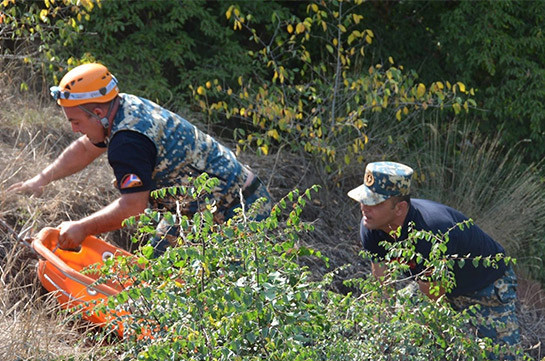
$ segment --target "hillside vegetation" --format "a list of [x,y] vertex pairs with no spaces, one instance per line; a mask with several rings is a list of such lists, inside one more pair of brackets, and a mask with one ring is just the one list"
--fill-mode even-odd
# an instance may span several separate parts
[[[260,359],[395,360],[486,359],[478,339],[466,331],[467,314],[453,314],[447,303],[411,298],[399,290],[405,283],[383,288],[369,278],[369,264],[358,241],[359,208],[345,193],[361,183],[365,163],[385,159],[403,162],[415,168],[414,196],[440,201],[462,211],[500,242],[517,262],[520,304],[518,310],[527,357],[543,359],[543,267],[545,219],[543,175],[539,145],[543,134],[537,113],[516,118],[512,112],[532,101],[511,91],[512,105],[500,111],[495,107],[505,101],[496,84],[515,78],[522,59],[508,61],[495,54],[464,67],[455,55],[477,47],[478,37],[467,43],[452,39],[452,14],[457,15],[458,27],[469,26],[460,14],[477,11],[462,1],[459,5],[430,2],[377,3],[345,2],[153,2],[79,1],[2,2],[0,73],[0,191],[1,281],[2,359],[164,359],[175,351],[181,359]],[[111,307],[123,308],[128,298],[137,307],[140,321],[158,331],[152,340],[133,336],[122,343],[59,309],[54,300],[41,289],[35,271],[36,256],[17,241],[10,229],[34,234],[42,228],[88,215],[117,197],[107,160],[103,158],[81,173],[51,184],[40,198],[10,194],[5,190],[15,182],[30,177],[55,158],[75,138],[60,111],[47,97],[47,87],[57,82],[67,68],[93,60],[104,62],[118,78],[122,90],[142,95],[176,111],[229,146],[264,180],[277,203],[278,214],[261,223],[246,222],[244,216],[221,228],[208,223],[206,215],[198,220],[201,232],[194,232],[188,242],[157,262],[147,259],[145,224],[136,224],[100,237],[136,252],[151,268],[147,276],[128,269],[130,276],[148,285],[112,300]],[[515,26],[522,18],[532,35],[537,3],[524,10],[520,2],[502,2],[493,6],[497,18],[509,14],[507,26]],[[408,27],[421,36],[414,55],[397,41],[388,48],[393,33],[410,37]],[[512,32],[497,40],[493,31],[483,41],[517,42],[518,32]],[[540,83],[539,75],[525,78],[533,87]],[[440,24],[429,24],[435,12],[442,14]],[[415,65],[426,50],[435,55]],[[171,264],[181,270],[174,280]],[[430,49],[439,38],[443,46]],[[494,112],[482,112],[482,107],[494,108]],[[411,37],[405,45],[417,43]]]

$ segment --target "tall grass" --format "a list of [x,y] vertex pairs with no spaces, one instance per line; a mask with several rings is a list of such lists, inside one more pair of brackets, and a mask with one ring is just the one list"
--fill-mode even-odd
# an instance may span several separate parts
[[[533,275],[545,282],[545,276],[539,267],[542,263],[540,257],[545,254],[545,246],[541,246],[545,238],[545,193],[543,189],[544,184],[541,178],[543,173],[542,164],[523,164],[520,149],[505,150],[499,142],[499,136],[484,137],[474,132],[471,126],[459,126],[453,125],[440,132],[438,125],[428,124],[423,129],[423,139],[429,140],[422,144],[421,148],[410,157],[416,171],[417,189],[418,194],[444,203],[462,211],[495,239],[502,244],[508,253],[518,258],[521,263],[530,268]],[[534,252],[528,252],[531,248]]]
[[85,334],[89,325],[83,321],[71,318],[65,311],[61,311],[54,297],[45,293],[38,280],[36,270],[37,258],[17,240],[15,233],[28,228],[31,235],[46,226],[56,226],[66,219],[77,219],[98,209],[114,198],[116,194],[110,182],[111,176],[105,159],[80,174],[51,184],[41,197],[10,194],[6,189],[12,184],[35,175],[50,162],[75,138],[58,108],[32,105],[31,99],[21,99],[15,102],[5,101],[4,93],[0,92],[0,101],[3,105],[0,111],[0,200],[0,217],[12,230],[0,224],[0,243],[2,256],[0,262],[0,360],[56,360],[61,359],[84,360],[114,360],[115,356],[109,355],[107,349]]

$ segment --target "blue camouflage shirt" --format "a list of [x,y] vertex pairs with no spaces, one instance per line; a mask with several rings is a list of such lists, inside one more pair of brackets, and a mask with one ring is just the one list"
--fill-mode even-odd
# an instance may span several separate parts
[[[154,164],[151,165],[151,176],[144,174],[127,174],[123,177],[116,173],[118,188],[123,192],[159,189],[165,187],[187,185],[189,177],[196,177],[205,172],[212,177],[220,179],[220,184],[213,192],[213,196],[219,203],[220,207],[229,205],[238,195],[238,191],[243,185],[250,171],[237,160],[233,152],[180,116],[159,106],[151,101],[133,95],[119,94],[120,104],[111,128],[108,156],[110,160],[115,158],[115,164],[120,164],[120,158],[131,158],[137,151],[131,152],[131,145],[134,150],[134,136],[126,137],[130,133],[135,132],[146,137],[150,142],[142,141],[141,145],[143,149],[148,149],[147,153],[153,152],[154,146],[156,154]],[[133,144],[126,143],[124,149],[123,143],[127,139],[133,139]],[[146,156],[145,162],[153,162],[153,157]],[[115,155],[109,150],[115,146]],[[145,173],[145,169],[140,172]]]
[[[469,219],[455,209],[433,201],[421,199],[411,199],[411,205],[401,231],[400,239],[406,239],[409,231],[409,224],[414,224],[413,229],[445,234],[449,230],[449,240],[447,244],[447,254],[463,256],[470,255],[470,257],[480,256],[484,257],[499,254],[505,254],[503,247],[476,225],[464,226],[463,230],[454,226]],[[498,268],[484,267],[481,262],[478,267],[474,267],[471,261],[467,261],[462,268],[456,263],[453,270],[457,285],[448,296],[458,296],[482,289],[495,281],[505,273],[506,269],[504,262],[498,262]],[[365,227],[362,220],[360,224],[360,236],[363,244],[363,248],[375,256],[378,261],[386,255],[386,249],[378,242],[385,241],[394,242],[393,238],[381,230],[370,230]],[[424,239],[419,239],[416,245],[416,251],[427,258],[431,250],[431,243]],[[423,271],[422,265],[411,261],[411,274],[416,275]]]

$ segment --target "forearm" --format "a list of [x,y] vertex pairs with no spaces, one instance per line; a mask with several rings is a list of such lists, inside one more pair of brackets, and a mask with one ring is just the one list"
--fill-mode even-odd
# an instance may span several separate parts
[[431,282],[426,282],[418,280],[419,289],[431,299],[435,301],[445,294],[445,292],[443,288],[437,285],[437,283]]
[[141,214],[145,209],[147,205],[147,200],[149,196],[149,192],[140,192],[145,194],[140,194],[137,196],[123,196],[114,201],[102,209],[78,221],[88,235],[94,235],[122,228],[122,222],[129,217]]
[[86,136],[82,136],[75,141],[63,151],[59,157],[52,163],[40,172],[36,177],[41,179],[44,185],[76,173],[83,169],[97,158],[101,154],[106,150],[95,146],[88,140]]

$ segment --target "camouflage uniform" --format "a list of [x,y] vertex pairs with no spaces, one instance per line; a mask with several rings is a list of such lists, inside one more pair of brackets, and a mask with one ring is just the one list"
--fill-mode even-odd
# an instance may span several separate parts
[[[232,212],[234,206],[240,205],[239,189],[242,189],[250,172],[248,168],[239,162],[231,151],[178,115],[167,110],[148,100],[127,94],[120,94],[120,106],[111,129],[111,138],[119,131],[128,130],[135,131],[146,135],[155,145],[157,149],[157,159],[155,168],[152,175],[155,189],[179,185],[187,185],[189,177],[196,177],[203,173],[219,179],[220,183],[213,191],[212,196],[216,200],[219,214]],[[254,191],[271,199],[264,185],[260,184]],[[186,204],[188,212],[193,213],[198,210],[198,204],[194,202]],[[263,206],[262,215],[268,214],[270,210],[270,203]],[[172,204],[165,200],[162,204],[172,210]]]
[[[456,310],[465,309],[472,305],[480,305],[480,309],[476,311],[474,324],[480,337],[488,337],[496,343],[517,346],[520,342],[520,335],[515,306],[517,297],[516,292],[516,277],[511,267],[503,266],[506,271],[499,273],[495,270],[490,270],[488,277],[494,276],[493,281],[480,289],[474,287],[475,291],[464,292],[460,294],[446,295]],[[393,162],[376,162],[367,165],[365,172],[363,184],[349,192],[348,196],[365,205],[372,206],[381,203],[394,196],[410,196],[410,187],[413,170],[405,165]],[[376,246],[375,239],[380,237],[380,230],[366,230],[360,234],[365,247],[368,240],[368,247],[377,251],[381,248]],[[437,217],[441,217],[429,211],[442,208],[431,208],[426,210],[426,219]],[[479,235],[483,234],[481,230],[467,229],[463,232],[466,238],[473,232],[480,232]],[[515,359],[514,353],[510,355],[501,355],[501,359]],[[405,223],[402,228],[401,239],[405,237],[407,232]],[[420,205],[430,204],[429,201],[412,200]],[[405,222],[406,222],[414,209],[411,204]],[[450,242],[456,242],[456,238],[452,232]],[[451,209],[447,211],[462,216],[459,212]],[[420,214],[421,225],[427,224]],[[498,245],[499,252],[503,252],[503,248]],[[478,285],[477,280],[473,280],[473,285]],[[456,251],[466,254],[463,249]],[[436,207],[446,207],[436,203]],[[490,239],[489,243],[498,244]],[[493,358],[499,355],[488,355]],[[473,245],[475,240],[469,239]],[[422,229],[426,230],[437,231],[434,229]],[[476,268],[472,273],[477,274]],[[478,280],[482,283],[485,278]],[[440,222],[446,222],[443,218]]]
[[[512,269],[509,267],[504,276],[500,278],[487,287],[470,294],[453,297],[448,298],[454,309],[459,310],[467,309],[470,305],[480,305],[480,309],[475,310],[475,320],[474,324],[478,331],[479,337],[487,337],[498,343],[514,346],[520,345],[520,334],[518,320],[516,314],[516,303],[517,297],[516,293],[517,281],[516,276]],[[515,354],[505,355],[489,355],[492,360],[499,356],[501,360],[516,360]]]
[[[243,190],[245,204],[247,208],[260,197],[264,197],[268,199],[262,206],[255,218],[260,219],[267,217],[271,209],[271,198],[264,184],[256,177],[250,185],[244,188],[245,183],[251,173],[247,167],[241,164],[230,150],[180,116],[163,108],[148,100],[130,94],[120,94],[120,107],[116,114],[111,131],[112,139],[117,132],[128,130],[138,132],[148,137],[155,144],[157,151],[157,159],[152,175],[153,189],[182,185],[187,185],[189,176],[194,178],[204,173],[219,179],[220,183],[213,191],[211,196],[216,202],[217,210],[215,214],[217,220],[222,221],[228,219],[234,215],[234,210],[240,206],[240,190]],[[190,214],[197,212],[204,202],[202,200],[183,203],[185,213]],[[174,212],[174,200],[167,198],[158,201],[158,205]]]
[[364,183],[360,186],[350,191],[348,196],[363,204],[370,206],[378,204],[393,196],[405,196],[410,194],[410,182],[412,171],[410,167],[394,162],[375,162],[367,165],[364,177]]

